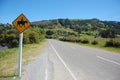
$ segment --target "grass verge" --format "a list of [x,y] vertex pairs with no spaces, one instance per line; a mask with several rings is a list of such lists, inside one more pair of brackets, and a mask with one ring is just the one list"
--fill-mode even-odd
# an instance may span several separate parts
[[[106,41],[110,41],[111,39],[110,38],[101,38],[102,37],[95,38],[91,36],[85,35],[80,37],[80,41],[79,42],[75,42],[75,41],[68,41],[73,43],[76,43],[83,46],[89,46],[89,47],[93,47],[93,48],[99,48],[99,49],[103,49],[103,50],[111,51],[112,52],[120,53],[120,47],[112,47],[112,46],[108,47],[104,45],[106,44]],[[120,43],[120,38],[115,38],[113,40],[116,41]],[[97,42],[97,44],[92,44],[93,41],[96,41]],[[88,41],[88,42],[85,42],[85,41]],[[84,42],[83,42],[84,41]]]
[[83,46],[87,46],[95,48],[97,48],[109,51],[113,52],[120,53],[120,48],[108,47],[106,47],[102,44],[94,45],[90,43],[88,44],[76,43]]
[[[91,37],[87,38],[89,41],[89,43],[85,44],[84,44],[80,42],[76,43],[83,46],[87,46],[95,48],[97,48],[109,51],[113,52],[120,53],[120,48],[114,47],[106,47],[105,45],[107,40],[108,41],[111,39],[107,38],[109,39],[99,38],[94,38]],[[92,40],[93,42],[94,40],[98,42],[99,43],[95,45],[91,44]],[[120,38],[117,38],[114,40],[119,41],[120,39]]]
[[[0,53],[0,80],[18,80],[20,79],[16,76],[18,76],[17,72],[18,64],[18,48],[11,48],[13,49],[9,49],[1,50]],[[46,41],[43,41],[38,44],[31,44],[23,45],[23,49],[22,60],[23,65],[26,64],[31,61],[37,59],[37,57],[40,57],[37,55],[40,55],[40,51],[45,47]],[[17,77],[16,78],[16,79],[13,78]]]

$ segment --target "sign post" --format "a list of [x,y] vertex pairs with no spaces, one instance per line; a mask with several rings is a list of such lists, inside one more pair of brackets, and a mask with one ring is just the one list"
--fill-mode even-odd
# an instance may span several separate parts
[[21,77],[22,65],[22,46],[23,36],[23,32],[19,34],[19,48],[18,61],[18,73],[19,77]]
[[31,24],[28,20],[24,15],[25,14],[22,14],[16,18],[12,23],[15,28],[16,26],[16,28],[20,34],[19,35],[19,47],[18,60],[18,73],[19,77],[21,77],[22,67],[22,49],[23,37],[23,33],[30,25]]

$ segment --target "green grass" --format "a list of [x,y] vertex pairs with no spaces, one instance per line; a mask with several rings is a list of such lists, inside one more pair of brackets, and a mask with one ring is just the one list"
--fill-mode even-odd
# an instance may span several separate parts
[[91,43],[88,44],[76,43],[83,46],[87,46],[95,48],[97,48],[110,51],[120,53],[120,48],[109,47],[105,47],[104,45],[99,43],[96,45],[91,44]]
[[[9,49],[1,50],[0,53],[0,80],[13,80],[14,76],[18,78],[17,75],[18,77],[17,73],[17,69],[18,65],[17,66],[18,62],[18,48],[11,48],[13,49]],[[38,59],[37,58],[39,54],[40,56],[40,52],[45,45],[46,41],[42,41],[44,42],[40,42],[39,44],[31,44],[23,45],[23,54],[22,52],[23,57],[22,61],[23,65],[26,64],[32,60]]]
[[[98,37],[100,38],[95,38],[88,36],[84,36],[80,38],[85,38],[89,40],[91,42],[89,44],[85,44],[79,43],[77,43],[84,46],[88,46],[92,47],[106,50],[114,52],[120,53],[120,48],[112,47],[105,47],[105,42],[111,39],[107,38],[108,39],[102,38]],[[93,42],[95,40],[99,43],[95,45],[91,44],[92,40]],[[120,41],[120,38],[116,38],[113,40]]]

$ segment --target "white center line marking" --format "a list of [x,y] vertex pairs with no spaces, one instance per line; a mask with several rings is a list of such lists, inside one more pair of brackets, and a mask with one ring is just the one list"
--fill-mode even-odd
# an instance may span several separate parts
[[120,63],[117,62],[106,58],[99,56],[97,56],[98,58],[108,62],[110,62],[120,66]]
[[60,56],[56,50],[50,42],[49,43],[54,51],[55,51],[56,54],[65,67],[73,78],[74,80],[78,80],[77,79],[70,69],[66,64],[62,58]]

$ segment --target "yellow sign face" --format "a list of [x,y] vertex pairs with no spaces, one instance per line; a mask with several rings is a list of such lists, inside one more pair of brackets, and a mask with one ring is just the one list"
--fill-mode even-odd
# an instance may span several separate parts
[[19,33],[21,33],[27,29],[31,24],[28,19],[23,15],[25,14],[22,14],[16,18],[12,23],[15,28],[16,26],[16,30],[17,29]]

